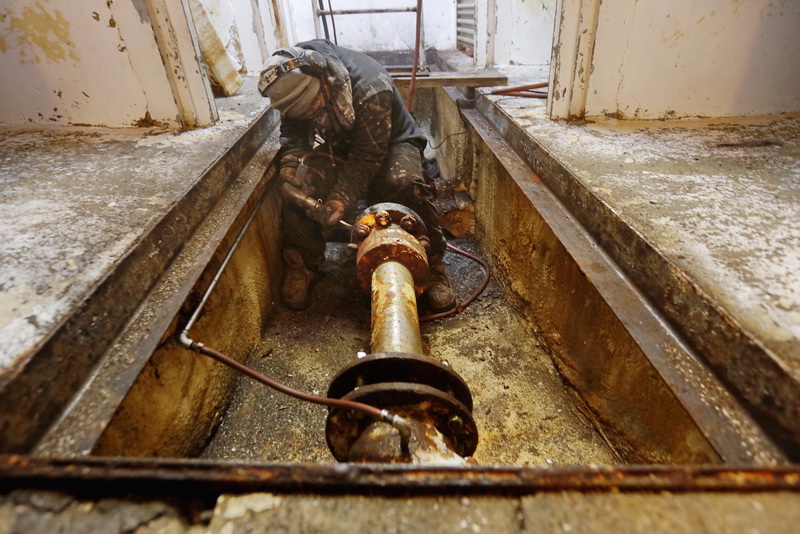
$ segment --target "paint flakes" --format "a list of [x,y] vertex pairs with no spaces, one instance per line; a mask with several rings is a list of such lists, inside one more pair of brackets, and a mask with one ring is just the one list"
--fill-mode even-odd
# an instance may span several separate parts
[[[35,54],[32,58],[22,60],[22,64],[37,63],[41,61],[40,52],[50,63],[59,63],[64,61],[68,58],[76,62],[79,60],[70,38],[69,24],[59,9],[47,10],[39,4],[23,8],[18,16],[8,16],[8,29],[2,33],[13,34],[21,47]],[[19,55],[26,56],[24,49]]]

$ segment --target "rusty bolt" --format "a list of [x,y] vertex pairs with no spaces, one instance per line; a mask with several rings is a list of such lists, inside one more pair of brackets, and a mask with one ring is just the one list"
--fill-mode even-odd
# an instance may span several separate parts
[[405,215],[400,222],[401,228],[407,232],[411,233],[415,230],[416,226],[416,221],[414,217],[410,215]]
[[450,417],[448,421],[449,426],[453,428],[458,428],[462,427],[464,423],[461,417],[457,415],[453,415],[455,416]]
[[388,226],[391,222],[391,218],[388,212],[384,210],[380,210],[375,214],[375,218],[378,225],[384,227]]

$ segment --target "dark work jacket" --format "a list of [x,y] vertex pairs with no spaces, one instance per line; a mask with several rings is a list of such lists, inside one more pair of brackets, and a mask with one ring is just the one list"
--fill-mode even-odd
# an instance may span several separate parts
[[[338,46],[327,40],[319,39],[296,44],[300,48],[312,49],[322,54],[329,62],[338,61],[345,69],[330,69],[329,87],[336,93],[346,80],[335,80],[334,76],[348,74],[352,93],[352,127],[342,126],[340,121],[334,119],[335,125],[331,129],[316,133],[325,140],[323,149],[347,160],[338,174],[338,181],[328,198],[340,200],[347,206],[352,206],[364,196],[387,156],[389,147],[397,143],[409,142],[424,150],[427,140],[416,122],[407,109],[388,72],[375,60],[365,54]],[[284,152],[297,156],[311,150],[315,132],[314,126],[310,120],[289,119],[284,117],[281,122],[281,142]],[[329,107],[349,103],[349,98],[343,94],[334,94]],[[332,109],[328,112],[335,117]]]

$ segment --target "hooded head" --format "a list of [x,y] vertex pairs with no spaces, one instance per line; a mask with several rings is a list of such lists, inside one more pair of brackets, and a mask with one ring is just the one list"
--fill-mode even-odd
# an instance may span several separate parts
[[282,55],[273,55],[265,64],[262,70],[259,82],[259,89],[262,95],[269,97],[274,107],[280,111],[281,115],[291,118],[298,118],[307,113],[310,109],[320,91],[320,82],[317,77],[304,73],[298,68],[296,59]]
[[[325,40],[313,40],[293,46],[280,49],[269,59],[262,70],[258,86],[260,93],[271,98],[274,106],[286,117],[293,118],[307,116],[313,105],[316,96],[322,89],[325,93],[325,106],[330,109],[333,128],[348,130],[352,128],[355,121],[355,115],[352,99],[352,90],[349,71],[336,54],[334,44]],[[281,81],[285,78],[294,82],[284,85]],[[325,82],[325,89],[320,85]]]

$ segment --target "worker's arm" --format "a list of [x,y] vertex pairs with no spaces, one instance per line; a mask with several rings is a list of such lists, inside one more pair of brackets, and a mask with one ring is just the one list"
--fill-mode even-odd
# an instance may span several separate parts
[[280,141],[281,147],[279,165],[279,175],[283,182],[287,182],[299,189],[305,194],[313,194],[313,187],[309,175],[298,175],[297,171],[300,164],[300,158],[311,150],[310,136],[313,135],[313,131],[309,126],[307,121],[300,121],[282,117],[280,131]]
[[350,132],[349,142],[350,148],[347,160],[340,172],[338,181],[328,199],[339,201],[347,208],[352,207],[358,200],[366,195],[369,186],[381,167],[388,153],[392,135],[392,122],[391,118],[393,97],[392,91],[382,91],[360,102],[354,102],[355,122]]

